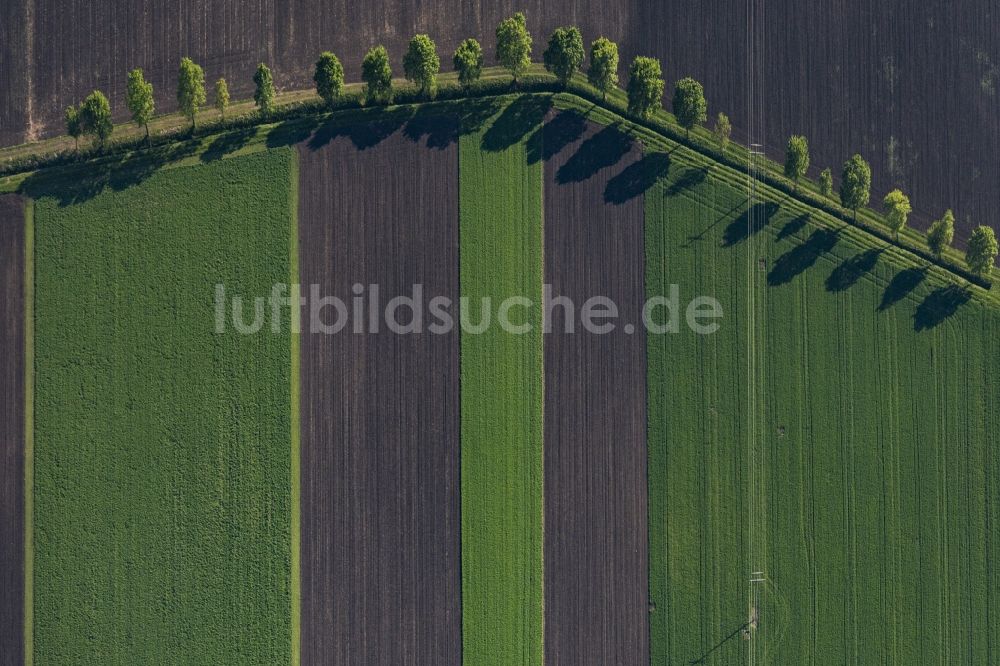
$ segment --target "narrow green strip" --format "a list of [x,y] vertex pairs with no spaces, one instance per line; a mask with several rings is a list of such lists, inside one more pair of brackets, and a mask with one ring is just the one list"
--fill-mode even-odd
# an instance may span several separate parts
[[34,433],[34,202],[30,199],[25,199],[24,206],[25,223],[24,228],[24,274],[25,284],[24,329],[25,336],[24,345],[25,363],[24,394],[25,405],[24,420],[24,568],[25,573],[24,596],[24,653],[26,666],[33,665],[33,495],[34,473],[33,465]]
[[[460,244],[461,294],[478,308],[481,298],[490,297],[494,316],[505,297],[522,296],[532,299],[532,307],[515,306],[508,317],[513,324],[530,323],[533,330],[524,334],[507,333],[494,324],[481,334],[461,332],[462,595],[463,651],[465,664],[541,664],[543,660],[543,406],[542,285],[543,281],[541,163],[528,164],[528,142],[541,140],[538,132],[494,153],[483,149],[483,132],[464,134],[460,141]],[[470,318],[473,323],[480,320],[478,309]]]
[[[300,393],[300,312],[294,305],[291,310],[291,331],[290,335],[291,365],[290,397],[291,451],[291,532],[291,566],[290,570],[291,600],[291,665],[296,666],[300,663],[300,650],[301,630],[300,623],[301,601],[300,576]],[[298,224],[298,199],[299,175],[298,152],[292,152],[290,176],[290,282],[293,295],[299,283]]]

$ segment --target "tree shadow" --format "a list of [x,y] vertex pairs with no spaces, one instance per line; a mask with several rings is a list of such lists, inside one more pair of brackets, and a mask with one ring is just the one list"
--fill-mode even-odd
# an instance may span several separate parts
[[620,205],[633,198],[642,195],[659,180],[667,175],[670,163],[670,157],[665,153],[657,152],[648,154],[627,167],[608,182],[604,192],[604,201],[611,204]]
[[764,229],[770,222],[779,209],[779,204],[772,202],[764,202],[755,204],[746,210],[729,224],[723,232],[723,247],[730,247],[743,241]]
[[508,105],[485,132],[481,142],[481,148],[486,151],[493,152],[502,151],[517,143],[542,123],[551,105],[550,97],[525,96],[517,99]]
[[615,165],[628,153],[632,145],[632,140],[615,125],[605,127],[581,143],[576,151],[558,170],[556,174],[556,181],[560,184],[565,184],[587,180],[601,170]]
[[386,117],[377,121],[363,121],[352,124],[346,124],[341,120],[335,119],[319,127],[308,140],[307,145],[310,150],[318,150],[340,137],[348,138],[358,150],[366,150],[375,146],[401,129],[410,118],[413,110],[407,107],[386,113]]
[[246,128],[225,133],[218,136],[208,145],[206,149],[200,156],[201,162],[210,162],[220,159],[227,154],[234,152],[246,146],[256,134],[256,128]]
[[867,250],[845,260],[832,271],[825,283],[828,292],[838,292],[846,290],[855,284],[863,275],[872,271],[876,265],[882,250],[882,248]]
[[669,186],[665,192],[665,196],[676,196],[686,191],[699,185],[706,179],[708,172],[708,167],[704,166],[696,168],[689,168],[679,175],[677,179]]
[[418,143],[426,136],[426,147],[434,149],[444,149],[458,140],[460,127],[458,119],[452,116],[439,113],[430,112],[420,109],[406,123],[403,129],[404,136],[413,141]]
[[954,314],[964,304],[970,300],[971,292],[965,287],[953,284],[941,287],[930,293],[917,308],[914,314],[914,330],[918,332],[931,329],[935,327]]
[[180,143],[159,147],[137,154],[127,154],[92,163],[87,163],[49,170],[40,170],[27,177],[21,184],[19,192],[33,198],[52,197],[61,207],[85,202],[107,190],[119,191],[139,185],[165,165],[194,155],[198,147],[198,140],[188,140]]
[[839,240],[839,233],[826,229],[816,229],[804,243],[793,248],[777,259],[767,277],[767,281],[770,286],[777,286],[788,283],[797,276],[815,264],[821,255],[832,250]]
[[586,120],[579,114],[572,111],[560,111],[543,125],[543,140],[541,158],[547,161],[560,152],[567,146],[581,138],[586,128]]
[[808,212],[797,217],[785,224],[776,236],[776,240],[780,241],[792,236],[805,227],[810,217]]
[[884,311],[891,307],[911,293],[925,278],[927,273],[927,267],[912,267],[900,271],[894,276],[885,289],[881,302],[878,308],[879,311]]
[[268,148],[273,148],[296,145],[309,139],[320,123],[316,117],[308,117],[297,119],[287,120],[277,125],[268,132],[265,143]]
[[462,133],[474,133],[481,130],[486,121],[497,113],[500,109],[500,101],[496,98],[474,98],[463,101],[459,108],[459,115]]

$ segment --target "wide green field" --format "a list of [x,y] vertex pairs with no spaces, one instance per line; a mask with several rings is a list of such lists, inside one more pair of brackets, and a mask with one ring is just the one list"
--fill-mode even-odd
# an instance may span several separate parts
[[[652,295],[675,283],[685,293],[715,296],[726,311],[723,327],[711,337],[683,333],[649,338],[649,437],[651,644],[654,663],[739,663],[753,655],[759,663],[989,663],[1000,635],[988,619],[1000,611],[1000,578],[990,560],[1000,545],[994,526],[1000,517],[1000,461],[992,450],[1000,424],[997,346],[1000,314],[973,289],[963,296],[963,284],[773,192],[763,190],[754,234],[747,231],[745,183],[733,175],[675,150],[666,179],[646,192],[647,291]],[[757,629],[750,645],[739,634],[752,615],[750,605],[757,607]],[[763,572],[751,600],[748,579],[751,571]]]
[[283,149],[202,165],[160,170],[138,184],[91,193],[64,181],[52,189],[60,196],[38,198],[35,210],[34,663],[288,663],[291,649],[290,339],[287,331],[249,336],[215,332],[215,284],[246,295],[267,295],[273,283],[289,281],[292,149]]

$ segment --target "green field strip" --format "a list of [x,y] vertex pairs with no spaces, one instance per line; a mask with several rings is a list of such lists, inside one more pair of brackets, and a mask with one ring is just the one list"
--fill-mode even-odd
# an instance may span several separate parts
[[178,663],[194,658],[203,663],[289,663],[291,650],[290,343],[287,323],[275,334],[268,327],[253,335],[238,335],[230,322],[225,333],[215,334],[215,284],[224,282],[229,295],[242,295],[251,317],[253,297],[268,296],[272,285],[289,280],[292,149],[282,149],[208,164],[153,173],[127,186],[94,192],[63,187],[36,201],[35,363],[35,657],[39,662],[110,663]]
[[31,666],[34,661],[33,649],[34,633],[34,577],[33,573],[34,547],[33,515],[34,509],[34,380],[35,376],[34,355],[34,282],[35,278],[34,235],[34,202],[30,199],[24,199],[24,289],[24,333],[24,366],[25,370],[24,385],[24,518],[24,609],[23,613],[24,657],[26,666]]
[[[301,364],[300,349],[300,312],[298,306],[290,309],[290,442],[291,446],[290,467],[290,610],[291,638],[290,659],[292,666],[298,666],[301,660],[301,579],[300,575],[301,539],[301,494],[300,437],[301,426],[300,397],[301,390],[300,377]],[[289,172],[290,187],[289,192],[289,291],[300,285],[298,223],[299,174],[299,158],[297,150],[290,161]]]
[[543,406],[542,285],[543,281],[542,162],[528,163],[528,141],[538,141],[539,133],[496,151],[483,150],[483,137],[492,125],[489,121],[482,130],[463,134],[460,139],[460,269],[461,295],[475,305],[484,297],[491,298],[494,310],[508,296],[526,296],[534,306],[512,308],[511,321],[531,323],[531,333],[509,334],[495,324],[482,334],[461,333],[461,391],[462,591],[463,661],[467,664],[543,663],[544,653]]

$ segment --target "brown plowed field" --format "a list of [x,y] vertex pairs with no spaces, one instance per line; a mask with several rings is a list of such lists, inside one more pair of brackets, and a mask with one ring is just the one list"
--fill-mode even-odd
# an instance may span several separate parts
[[12,195],[0,196],[0,396],[4,397],[0,405],[0,591],[0,666],[23,664],[24,520],[24,346],[24,217],[21,198]]
[[[601,336],[581,331],[578,317],[576,333],[565,334],[561,309],[552,317],[552,333],[545,337],[545,647],[547,664],[639,664],[648,662],[648,573],[646,463],[646,368],[645,335],[640,325],[631,336],[623,331],[623,324],[640,322],[644,287],[643,203],[641,194],[614,205],[605,201],[607,182],[639,158],[639,151],[614,130],[589,126],[582,139],[569,144],[545,164],[545,280],[552,285],[552,294],[570,296],[578,311],[587,298],[597,295],[609,296],[618,306],[620,319],[615,331]],[[546,150],[554,143],[546,135]]]
[[[461,658],[459,333],[395,335],[382,322],[378,334],[353,334],[350,326],[336,335],[308,334],[309,315],[305,313],[301,341],[301,531],[302,654],[303,664],[458,664]],[[436,294],[458,299],[458,152],[455,140],[425,145],[432,135],[382,127],[365,127],[342,135],[320,129],[321,140],[300,144],[300,274],[303,285],[318,284],[323,295],[339,295],[350,307],[354,283],[380,285],[382,308],[394,296],[410,293],[411,284],[422,283],[428,299]],[[332,308],[327,308],[323,321],[333,321]],[[410,320],[405,309],[398,321]],[[454,136],[452,127],[439,136]]]
[[[370,2],[299,0],[212,0],[69,3],[52,0],[11,0],[0,7],[0,85],[0,144],[22,141],[31,128],[38,137],[61,131],[61,110],[96,87],[108,93],[121,119],[127,69],[141,65],[155,85],[159,110],[174,110],[175,75],[179,58],[188,54],[204,65],[208,82],[225,75],[235,96],[249,97],[253,69],[258,61],[271,63],[279,88],[311,86],[311,64],[320,50],[330,49],[341,55],[349,80],[358,80],[361,57],[370,46],[380,42],[388,47],[397,73],[406,41],[416,32],[428,32],[437,42],[445,70],[457,43],[469,35],[481,39],[490,65],[494,55],[493,32],[499,19],[516,10],[526,11],[535,40],[534,58],[540,60],[546,37],[556,25],[578,24],[588,42],[601,33],[621,43],[623,75],[634,54],[657,56],[664,62],[668,103],[672,83],[682,76],[693,75],[705,83],[711,117],[723,110],[731,116],[738,137],[747,120],[747,4],[741,0],[718,3],[666,3],[643,0],[576,0],[481,3],[441,0],[421,3],[375,0]],[[813,152],[813,175],[826,166],[838,168],[851,153],[860,151],[873,163],[873,201],[897,185],[911,194],[916,214],[912,222],[921,227],[948,207],[955,208],[961,233],[973,222],[999,226],[997,183],[1000,177],[1000,63],[1000,12],[992,0],[970,0],[956,10],[954,3],[802,3],[769,1],[763,18],[765,70],[760,78],[765,103],[762,113],[769,156],[781,159],[789,134],[806,134]]]

